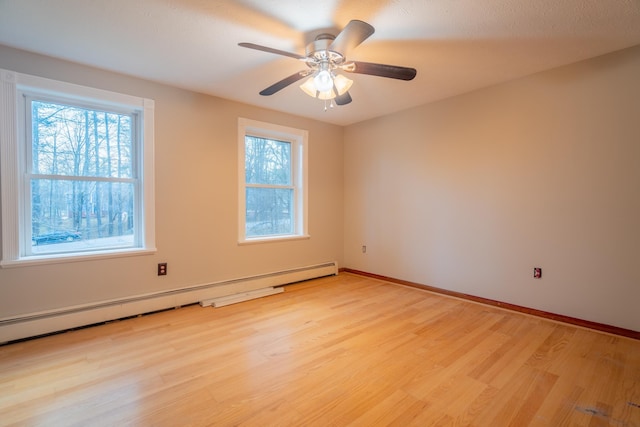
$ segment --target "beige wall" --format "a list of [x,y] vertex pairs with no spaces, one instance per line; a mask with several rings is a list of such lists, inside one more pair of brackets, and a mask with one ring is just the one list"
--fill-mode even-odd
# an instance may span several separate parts
[[[155,99],[156,240],[158,250],[156,255],[37,266],[0,269],[0,318],[24,313],[215,282],[331,261],[342,262],[343,178],[342,150],[343,128],[271,111],[31,54],[0,46],[0,68]],[[309,240],[237,246],[237,117],[242,117],[309,130],[309,232]],[[157,262],[168,262],[168,276],[156,277]]]
[[[640,293],[640,46],[627,50],[367,122],[342,128],[27,53],[0,46],[1,68],[152,98],[156,101],[156,236],[158,251],[156,255],[40,266],[0,269],[0,317],[213,282],[335,260],[343,266],[640,331],[638,304]],[[246,246],[237,246],[236,131],[238,116],[309,130],[310,240]],[[169,262],[169,276],[156,277],[156,263]],[[531,279],[533,266],[543,267],[543,279]]]
[[[345,266],[360,270],[640,331],[640,46],[345,128]],[[543,279],[532,279],[532,268],[543,267]],[[367,245],[367,254],[361,252],[361,245]]]

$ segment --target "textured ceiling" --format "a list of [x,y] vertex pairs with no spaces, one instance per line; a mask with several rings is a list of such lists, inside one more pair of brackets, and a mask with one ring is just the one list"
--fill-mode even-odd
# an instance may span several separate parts
[[[18,48],[226,98],[341,125],[346,125],[635,45],[640,44],[640,0],[234,0],[0,0],[0,44]],[[257,92],[285,77],[306,68],[304,64],[291,58],[238,47],[238,42],[250,42],[302,54],[307,41],[322,29],[333,28],[336,33],[352,19],[364,20],[376,28],[376,32],[350,54],[349,59],[413,67],[418,70],[417,78],[409,82],[364,75],[348,74],[354,81],[351,104],[324,111],[324,103],[307,96],[294,84],[271,96],[263,97]]]

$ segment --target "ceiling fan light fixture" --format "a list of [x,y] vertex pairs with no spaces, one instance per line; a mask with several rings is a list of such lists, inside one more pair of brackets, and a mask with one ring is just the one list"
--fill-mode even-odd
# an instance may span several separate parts
[[317,98],[323,100],[327,100],[335,98],[336,95],[333,89],[333,83],[332,81],[327,90],[320,90],[317,86],[315,77],[312,76],[305,81],[300,87],[306,94],[314,98]]
[[308,78],[304,84],[300,85],[300,88],[308,95],[315,98],[322,100],[328,100],[332,99],[336,97],[336,93],[334,92],[333,87],[329,90],[321,91],[317,90],[313,77]]
[[333,75],[329,74],[331,81],[329,88],[325,90],[321,90],[316,83],[317,76],[308,77],[300,87],[307,95],[323,100],[329,100],[334,98],[339,95],[342,95],[348,91],[352,85],[353,81],[344,76],[339,74],[334,77]]

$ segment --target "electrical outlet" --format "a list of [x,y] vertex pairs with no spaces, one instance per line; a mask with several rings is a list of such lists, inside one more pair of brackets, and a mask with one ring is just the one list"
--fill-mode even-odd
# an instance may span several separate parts
[[160,276],[168,275],[167,274],[167,263],[158,263],[157,275]]

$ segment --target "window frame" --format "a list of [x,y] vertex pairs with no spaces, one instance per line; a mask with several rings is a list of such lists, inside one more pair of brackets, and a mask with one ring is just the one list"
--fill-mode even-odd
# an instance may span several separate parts
[[[155,104],[153,100],[0,69],[0,157],[2,245],[2,257],[0,267],[9,267],[48,263],[72,262],[88,259],[148,254],[155,252],[154,175],[154,114]],[[30,254],[26,246],[30,243],[31,227],[31,215],[26,208],[31,202],[24,199],[31,196],[28,159],[30,159],[31,141],[27,141],[31,133],[26,128],[28,111],[26,97],[34,97],[54,102],[64,102],[83,107],[127,112],[137,117],[139,123],[133,149],[135,166],[138,170],[136,194],[134,204],[138,205],[134,221],[138,229],[132,247],[117,247],[87,251],[80,251],[39,254]]]
[[[308,131],[239,117],[238,122],[238,244],[247,244],[309,238],[308,225]],[[291,143],[291,186],[293,190],[293,204],[294,208],[293,219],[293,233],[250,237],[246,235],[246,187],[256,188],[255,184],[247,185],[246,180],[245,157],[245,136],[277,140]]]

